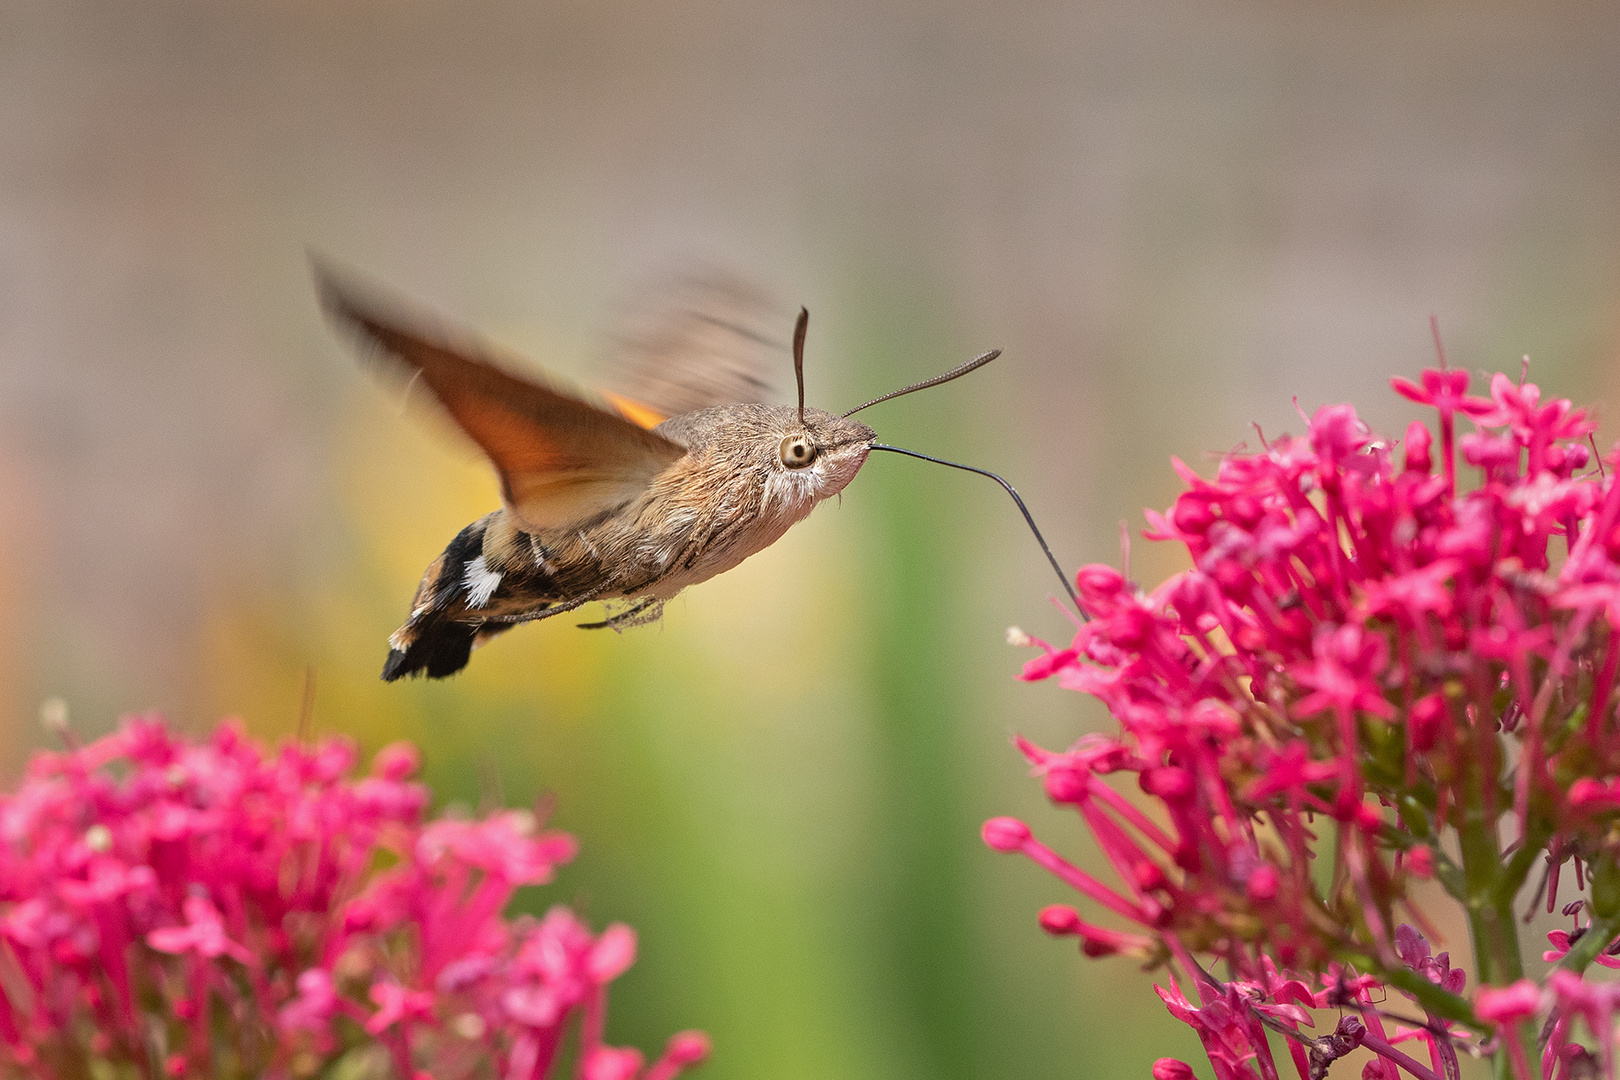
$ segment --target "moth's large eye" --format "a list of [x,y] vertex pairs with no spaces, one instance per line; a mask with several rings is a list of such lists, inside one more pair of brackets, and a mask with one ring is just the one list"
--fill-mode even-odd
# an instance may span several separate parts
[[816,447],[806,434],[801,433],[787,436],[780,444],[780,457],[784,465],[791,469],[803,468],[811,464],[816,456]]

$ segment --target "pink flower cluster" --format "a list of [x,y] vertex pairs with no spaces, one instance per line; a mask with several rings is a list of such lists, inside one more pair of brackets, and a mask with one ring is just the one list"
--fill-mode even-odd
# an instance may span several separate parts
[[409,779],[418,765],[414,747],[398,743],[379,752],[368,776],[354,779],[355,750],[343,739],[287,745],[270,755],[227,722],[202,744],[177,739],[158,719],[144,718],[73,752],[35,756],[19,789],[0,801],[0,1076],[306,1077],[338,1064],[347,1074],[442,1080],[473,1076],[528,1080],[553,1075],[566,1033],[578,1017],[581,1080],[667,1080],[708,1054],[702,1034],[678,1034],[650,1068],[638,1052],[603,1043],[607,985],[635,959],[635,933],[618,923],[595,935],[566,908],[554,907],[543,919],[504,919],[502,912],[517,887],[545,883],[576,851],[571,836],[538,830],[534,814],[509,810],[478,819],[424,819],[427,791]]
[[[1018,740],[1052,800],[1076,810],[1112,872],[1103,878],[1066,861],[1010,817],[986,822],[983,837],[993,849],[1023,853],[1074,887],[1111,926],[1064,905],[1041,913],[1047,931],[1078,936],[1087,955],[1126,953],[1170,968],[1165,1004],[1199,1033],[1219,1080],[1279,1075],[1265,1032],[1283,1037],[1301,1077],[1313,1080],[1354,1047],[1374,1051],[1367,1078],[1455,1076],[1458,1047],[1497,1053],[1525,1080],[1537,1055],[1543,1077],[1581,1077],[1595,1059],[1574,1038],[1577,1019],[1597,1041],[1610,1076],[1615,993],[1581,978],[1591,960],[1620,950],[1620,693],[1620,485],[1588,449],[1594,421],[1567,400],[1543,401],[1536,385],[1496,374],[1488,398],[1470,396],[1468,372],[1440,367],[1394,390],[1438,412],[1436,429],[1414,421],[1398,445],[1373,436],[1348,405],[1321,407],[1305,434],[1226,455],[1210,480],[1175,462],[1188,488],[1145,535],[1185,545],[1192,568],[1145,592],[1107,565],[1081,568],[1076,581],[1088,616],[1066,649],[1045,645],[1023,673],[1098,697],[1120,725],[1117,735],[1088,735],[1061,753]],[[1540,863],[1539,895],[1553,911],[1564,865],[1572,862],[1587,924],[1553,942],[1556,971],[1538,983],[1524,977],[1514,902]],[[1429,955],[1430,922],[1408,896],[1413,880],[1434,878],[1465,910],[1477,960],[1472,997],[1445,953]],[[1307,1035],[1315,1009],[1347,1010],[1333,1035]],[[1120,793],[1111,778],[1130,776],[1146,801]],[[1154,1074],[1185,1076],[1168,1058]],[[1426,1050],[1413,1057],[1398,1048],[1410,1039]]]

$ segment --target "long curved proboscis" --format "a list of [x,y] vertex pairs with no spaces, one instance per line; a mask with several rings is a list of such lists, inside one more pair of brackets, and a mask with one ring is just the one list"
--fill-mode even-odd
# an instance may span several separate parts
[[[889,445],[873,442],[870,449],[893,452],[988,477],[998,483],[1013,499],[1082,620],[1089,621],[1089,617],[1086,613],[1069,578],[1063,571],[1035,522],[1025,503],[1010,483],[996,473],[981,468],[949,461],[921,453]],[[974,362],[975,366],[994,358],[995,353],[990,353]]]
[[871,406],[908,394],[943,384],[965,375],[989,363],[1002,354],[1000,348],[984,353],[948,372],[930,379],[908,386],[873,399],[842,414],[846,418]]

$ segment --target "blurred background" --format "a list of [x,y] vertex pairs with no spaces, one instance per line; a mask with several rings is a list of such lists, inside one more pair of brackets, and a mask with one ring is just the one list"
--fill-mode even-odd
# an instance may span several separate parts
[[[1089,861],[1077,824],[1047,807],[1007,739],[1015,731],[1057,746],[1108,722],[1087,700],[1011,678],[1026,657],[1003,644],[1006,626],[1064,639],[1051,575],[1010,503],[987,481],[887,455],[871,461],[850,489],[765,553],[672,603],[660,627],[585,635],[561,619],[502,636],[452,682],[382,685],[376,675],[422,569],[460,527],[498,504],[493,480],[473,449],[401,410],[321,323],[304,256],[312,246],[576,380],[592,381],[621,301],[652,273],[696,259],[728,266],[811,312],[810,403],[840,409],[999,345],[1005,357],[969,380],[866,413],[885,440],[1002,470],[1023,492],[1066,566],[1120,559],[1120,524],[1174,499],[1173,453],[1199,468],[1254,433],[1300,429],[1294,408],[1352,399],[1379,429],[1398,433],[1415,413],[1384,382],[1431,362],[1428,315],[1437,313],[1455,364],[1517,372],[1523,353],[1547,392],[1603,406],[1616,393],[1620,312],[1620,8],[1596,4],[957,3],[725,0],[674,5],[474,0],[153,0],[140,4],[0,1],[0,765],[9,780],[40,742],[39,702],[60,694],[83,733],[109,731],[121,712],[156,708],[195,733],[234,713],[267,739],[293,731],[305,666],[317,672],[314,726],[363,745],[415,739],[442,803],[556,799],[556,822],[582,837],[582,857],[527,907],[563,900],[640,929],[642,958],[615,991],[610,1036],[654,1050],[676,1028],[707,1028],[718,1046],[708,1078],[1142,1076],[1157,1056],[1202,1057],[1129,961],[1087,961],[1037,930],[1035,912],[1065,892],[1029,865],[989,853],[976,834],[988,815],[1021,813],[1061,849]],[[1176,553],[1136,540],[1130,568],[1147,585],[1179,567]]]

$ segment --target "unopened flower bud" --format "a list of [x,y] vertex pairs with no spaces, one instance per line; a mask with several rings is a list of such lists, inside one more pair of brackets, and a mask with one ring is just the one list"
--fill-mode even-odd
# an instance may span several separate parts
[[707,1035],[699,1031],[684,1031],[672,1036],[666,1045],[664,1059],[672,1063],[683,1067],[697,1064],[705,1060],[711,1052],[711,1044]]
[[1385,823],[1380,809],[1377,805],[1365,802],[1354,804],[1353,812],[1350,816],[1350,820],[1359,825],[1362,830],[1369,833],[1376,833]]
[[1181,801],[1191,797],[1195,787],[1192,775],[1183,769],[1171,766],[1143,770],[1140,775],[1139,786],[1145,793],[1156,796],[1167,801]]
[[1152,1080],[1195,1080],[1195,1073],[1189,1065],[1177,1059],[1169,1058],[1161,1058],[1154,1063],[1151,1070]]
[[1265,862],[1253,871],[1246,884],[1246,892],[1250,899],[1262,903],[1275,899],[1280,885],[1280,875],[1276,867]]
[[1153,617],[1147,611],[1134,607],[1122,607],[1109,621],[1109,636],[1113,643],[1123,648],[1133,650],[1143,647],[1147,642],[1154,626]]
[[1039,914],[1039,922],[1042,929],[1049,934],[1059,936],[1079,933],[1081,928],[1081,919],[1076,909],[1068,905],[1054,904],[1043,908]]
[[1030,838],[1030,831],[1024,823],[1016,818],[1003,816],[991,818],[984,823],[981,832],[982,840],[994,850],[1005,852],[1018,851]]
[[1424,753],[1434,748],[1449,719],[1449,710],[1443,694],[1436,692],[1425,696],[1414,702],[1409,711],[1410,735],[1413,749]]
[[1189,534],[1204,534],[1215,519],[1207,500],[1200,497],[1184,494],[1178,498],[1170,515],[1176,527]]
[[1223,512],[1226,517],[1245,529],[1249,529],[1258,523],[1262,513],[1261,502],[1249,496],[1239,495],[1230,499],[1224,504]]
[[1125,588],[1125,580],[1119,570],[1105,564],[1089,564],[1080,568],[1076,574],[1076,583],[1080,591],[1089,597],[1110,598],[1116,595]]
[[1405,463],[1406,471],[1428,474],[1432,466],[1431,452],[1432,437],[1426,425],[1420,421],[1414,421],[1409,425],[1405,437]]
[[585,1053],[580,1071],[583,1080],[633,1080],[640,1071],[644,1060],[639,1051],[629,1048],[598,1046]]
[[1091,934],[1084,934],[1081,943],[1081,951],[1083,955],[1094,959],[1113,955],[1121,950],[1116,940]]
[[405,741],[399,741],[387,745],[377,752],[373,760],[372,774],[384,779],[394,781],[402,780],[414,774],[420,766],[420,755],[413,743]]
[[1144,858],[1135,862],[1132,868],[1138,886],[1145,891],[1151,891],[1166,887],[1168,882],[1164,873],[1158,864],[1148,859]]
[[1087,797],[1089,786],[1086,775],[1077,769],[1069,768],[1054,768],[1047,772],[1045,779],[1046,792],[1053,801],[1061,803],[1079,803]]

